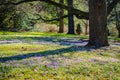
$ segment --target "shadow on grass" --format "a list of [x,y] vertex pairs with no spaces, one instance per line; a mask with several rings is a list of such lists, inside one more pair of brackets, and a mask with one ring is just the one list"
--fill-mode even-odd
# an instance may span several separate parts
[[116,43],[112,45],[120,46],[120,43]]
[[54,37],[12,37],[8,38],[7,40],[7,37],[5,41],[5,39],[1,41],[0,40],[0,44],[4,44],[8,43],[6,44],[17,43],[21,42],[26,43],[34,43],[34,42],[38,44],[54,44],[66,46],[67,45],[68,46],[70,46],[73,45],[71,46],[76,45],[86,45],[88,41],[88,40],[81,39],[77,38],[68,38]]
[[84,46],[71,46],[73,47],[64,48],[53,50],[44,51],[42,52],[30,53],[19,55],[12,56],[8,57],[4,57],[0,58],[0,62],[5,62],[15,60],[19,60],[26,59],[32,57],[44,56],[55,55],[60,55],[67,52],[71,52],[82,51],[89,51],[93,48],[89,48]]

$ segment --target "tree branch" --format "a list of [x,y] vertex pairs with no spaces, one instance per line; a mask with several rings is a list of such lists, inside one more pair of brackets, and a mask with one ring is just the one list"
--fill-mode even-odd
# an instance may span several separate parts
[[17,5],[28,2],[39,1],[45,2],[49,4],[51,4],[57,7],[58,7],[71,11],[74,15],[79,16],[80,16],[81,19],[89,19],[89,14],[86,12],[76,9],[72,7],[67,6],[60,3],[54,2],[56,1],[48,0],[22,0],[24,1],[16,2],[9,2],[0,4],[0,5],[4,5],[2,4],[7,5],[12,4],[13,5]]
[[[77,18],[82,19],[87,19],[88,21],[89,17],[89,13],[87,12],[82,11],[74,8],[75,7],[70,7],[56,2],[51,0],[23,0],[19,2],[14,3],[16,2],[14,2],[0,3],[0,5],[9,5],[10,4],[17,5],[28,2],[39,1],[46,2],[47,3],[55,6],[58,7],[71,11]],[[107,8],[107,15],[109,15],[113,9],[117,4],[119,1],[120,3],[120,0],[113,0],[112,3],[109,4]]]
[[112,3],[109,4],[107,8],[107,15],[108,15],[112,12],[113,8],[115,8],[118,2],[119,4],[120,0],[113,0]]
[[[41,15],[37,14],[36,15],[40,17],[36,19],[30,19],[33,20],[40,20],[40,19],[44,21],[45,22],[46,22],[59,21],[60,19],[61,18],[56,18],[48,20],[43,18]],[[63,18],[67,18],[69,16],[67,15],[62,16],[64,17],[60,17]]]

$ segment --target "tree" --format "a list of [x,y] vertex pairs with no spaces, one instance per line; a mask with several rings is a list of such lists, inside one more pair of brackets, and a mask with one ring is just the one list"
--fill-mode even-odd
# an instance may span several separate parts
[[79,36],[82,32],[82,29],[80,25],[81,24],[77,24],[77,27],[76,32]]
[[108,46],[109,45],[107,35],[108,37],[107,30],[107,11],[106,4],[105,0],[89,0],[89,39],[88,46],[92,46],[99,47]]
[[84,25],[85,31],[85,35],[88,35],[88,21],[86,20],[82,20],[82,21]]
[[118,38],[120,38],[120,3],[119,3],[114,7],[114,11],[113,9],[111,13],[108,17],[108,25],[112,25],[111,24],[115,25],[118,32]]
[[[62,17],[64,16],[64,9],[62,8],[60,8],[60,14],[59,12],[60,16],[59,27],[59,33],[63,33],[64,31],[64,21]],[[62,4],[64,3],[64,0],[62,0],[58,1]]]
[[117,11],[117,8],[115,6],[115,11],[116,23],[116,27],[118,31],[118,38],[120,38],[120,11]]
[[31,23],[28,17],[28,14],[27,13],[20,11],[22,12],[17,13],[13,18],[13,23],[14,21],[13,28],[12,27],[11,31],[28,31],[34,28],[31,26]]
[[[0,5],[0,30],[8,30],[12,27],[13,23],[12,19],[13,21],[13,17],[15,13],[15,7],[12,5]],[[3,3],[5,1],[0,0],[0,3]]]
[[[68,34],[75,34],[74,29],[74,18],[73,14],[71,10],[68,10]],[[67,0],[67,1],[69,7],[73,7],[73,0]]]

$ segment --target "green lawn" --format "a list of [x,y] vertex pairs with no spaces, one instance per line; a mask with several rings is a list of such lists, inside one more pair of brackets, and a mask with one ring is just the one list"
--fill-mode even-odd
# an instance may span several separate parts
[[[85,36],[69,35],[63,34],[49,33],[29,32],[20,33],[16,32],[0,32],[0,42],[1,40],[0,47],[0,80],[120,80],[120,45],[111,45],[110,47],[106,47],[98,49],[92,49],[84,47],[83,46],[58,44],[59,43],[65,38],[70,39],[86,39],[89,37]],[[115,38],[111,38],[112,41]],[[17,43],[16,40],[20,40]],[[8,41],[14,41],[12,42],[6,42]]]

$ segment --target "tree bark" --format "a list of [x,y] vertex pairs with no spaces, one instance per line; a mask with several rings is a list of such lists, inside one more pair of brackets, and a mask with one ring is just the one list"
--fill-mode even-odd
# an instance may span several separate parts
[[[64,33],[64,19],[62,18],[64,15],[64,9],[62,8],[60,8],[60,14],[59,12],[60,16],[59,27],[59,33]],[[62,4],[64,3],[64,0],[61,0],[59,1],[61,5]]]
[[89,38],[88,46],[92,46],[99,47],[108,46],[109,45],[107,35],[108,37],[107,30],[107,11],[106,4],[105,0],[89,0],[89,35],[90,33]]
[[[68,34],[75,34],[74,29],[74,18],[73,14],[71,10],[68,10]],[[69,7],[73,7],[73,0],[67,0],[67,1]]]

